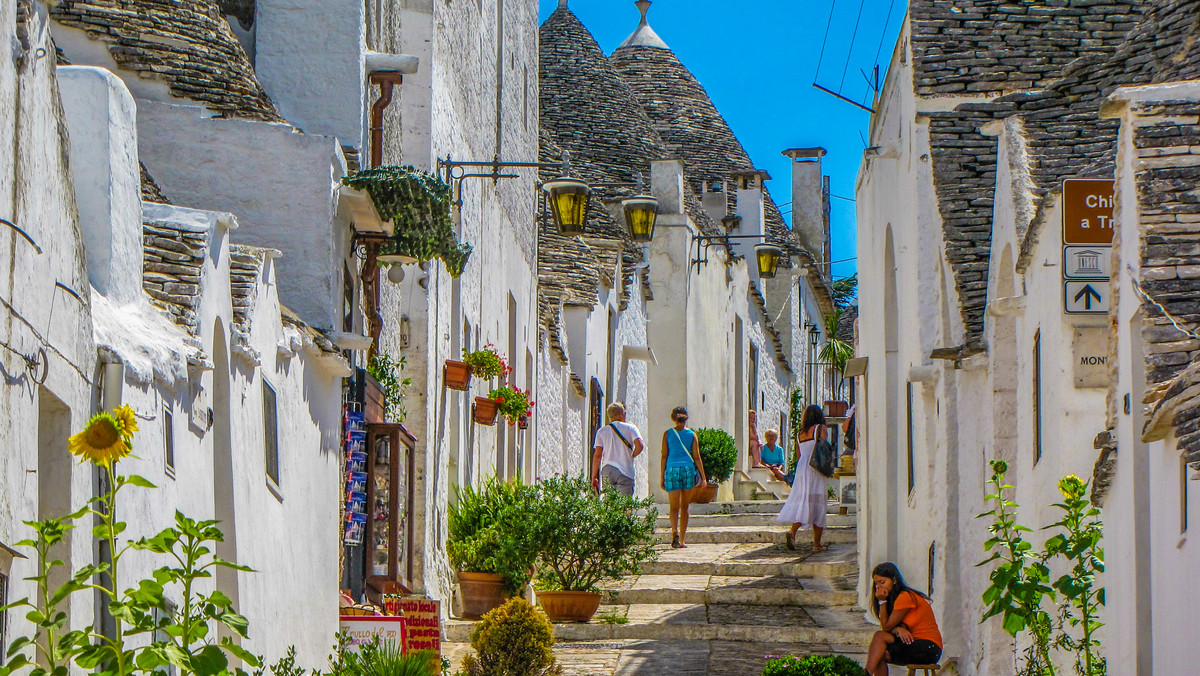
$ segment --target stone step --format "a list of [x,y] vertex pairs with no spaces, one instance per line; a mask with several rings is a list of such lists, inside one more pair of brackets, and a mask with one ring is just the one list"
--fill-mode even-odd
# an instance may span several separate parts
[[[694,504],[690,505],[689,513],[693,515],[734,514],[777,514],[785,503],[785,500],[777,499],[775,500],[755,500],[720,502],[715,502],[704,504]],[[838,502],[828,502],[827,514],[838,514],[840,506]],[[655,506],[661,515],[669,510],[667,504],[656,504]],[[852,515],[855,511],[855,505],[848,505],[848,510]]]
[[804,578],[773,576],[756,577],[692,575],[643,575],[639,577],[623,579],[607,588],[607,599],[613,604],[706,604],[710,605],[729,604],[760,606],[799,606],[812,607],[853,606],[857,601],[853,578]]
[[[662,604],[604,606],[590,623],[554,624],[553,629],[557,641],[595,641],[633,639],[652,640],[696,640],[746,642],[812,643],[866,646],[876,630],[862,620],[862,612],[849,607],[826,610],[817,616],[800,607],[771,607],[742,605]],[[451,620],[445,625],[444,640],[451,642],[468,642],[474,622]]]
[[[753,526],[693,526],[690,519],[686,539],[689,544],[760,543],[785,544],[788,530],[785,526],[777,524],[773,527]],[[857,537],[854,525],[845,527],[827,528],[823,531],[822,543],[855,543]],[[659,529],[655,536],[659,542],[669,544],[671,537],[669,525]],[[797,537],[802,540],[811,540],[811,533],[802,530]]]
[[[847,655],[861,664],[865,662],[865,644],[750,642],[723,641],[625,640],[565,641],[555,645],[554,652],[565,676],[678,676],[755,676],[761,673],[767,661],[767,656],[784,655],[840,654]],[[453,674],[461,665],[462,658],[471,651],[469,644],[444,642],[441,654],[451,661]]]
[[[782,525],[775,520],[777,513],[717,513],[707,514],[695,513],[689,510],[689,526],[707,527],[728,526],[777,526]],[[834,513],[827,516],[827,527],[843,527],[856,525],[856,515],[852,514],[842,515]],[[658,527],[669,527],[669,513],[664,510],[660,510],[657,522]]]
[[789,576],[794,577],[818,577],[833,578],[857,572],[857,551],[855,545],[832,542],[828,550],[813,553],[811,542],[804,540],[806,533],[802,532],[795,551],[788,550],[780,544],[752,543],[689,544],[685,549],[662,548],[657,561],[647,563],[642,566],[642,573],[651,575]]

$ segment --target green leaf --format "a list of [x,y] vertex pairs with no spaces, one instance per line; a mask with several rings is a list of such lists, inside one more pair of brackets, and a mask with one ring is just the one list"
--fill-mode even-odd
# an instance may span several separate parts
[[216,676],[228,667],[228,659],[225,652],[218,645],[208,645],[192,655],[188,661],[191,670],[195,672],[196,676]]
[[128,475],[124,477],[126,483],[134,486],[151,489],[157,488],[157,486],[142,476],[136,475]]

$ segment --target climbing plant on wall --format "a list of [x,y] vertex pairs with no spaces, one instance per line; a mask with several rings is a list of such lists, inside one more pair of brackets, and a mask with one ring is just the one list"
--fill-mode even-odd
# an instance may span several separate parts
[[344,184],[367,192],[381,217],[394,224],[394,235],[382,244],[379,253],[383,255],[408,255],[422,262],[437,258],[441,259],[453,278],[461,275],[472,252],[472,245],[459,242],[453,229],[450,211],[452,200],[451,187],[435,176],[410,166],[381,166],[352,173],[342,179]]

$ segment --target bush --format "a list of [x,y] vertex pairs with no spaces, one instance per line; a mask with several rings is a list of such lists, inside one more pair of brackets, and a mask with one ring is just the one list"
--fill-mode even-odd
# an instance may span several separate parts
[[538,487],[522,483],[519,479],[505,482],[493,477],[488,479],[480,492],[469,486],[456,488],[456,499],[450,506],[448,513],[447,551],[452,565],[459,571],[497,574],[503,577],[508,594],[516,594],[530,581],[529,571],[535,563],[538,551],[534,541],[526,534],[538,494]]
[[486,613],[472,632],[471,643],[476,653],[465,658],[458,676],[548,676],[562,674],[552,650],[554,639],[550,623],[542,612],[520,597],[514,597],[502,606]]
[[610,489],[597,497],[589,482],[581,478],[554,477],[538,483],[539,497],[528,535],[539,551],[538,588],[547,590],[594,591],[597,582],[640,572],[640,565],[655,558],[657,553],[650,539],[654,532],[657,514],[650,499],[639,500]]
[[869,676],[864,668],[851,659],[844,656],[813,655],[802,658],[794,656],[781,657],[769,660],[761,676]]
[[[421,650],[403,654],[399,645],[394,641],[381,642],[378,636],[374,636],[372,642],[361,645],[356,652],[340,647],[337,661],[331,660],[329,676],[437,676],[441,665],[438,653],[432,650]],[[318,676],[314,670],[313,676]]]
[[709,483],[720,483],[729,479],[732,475],[737,458],[736,442],[730,434],[722,430],[716,429],[702,428],[695,431],[698,437],[700,454]]

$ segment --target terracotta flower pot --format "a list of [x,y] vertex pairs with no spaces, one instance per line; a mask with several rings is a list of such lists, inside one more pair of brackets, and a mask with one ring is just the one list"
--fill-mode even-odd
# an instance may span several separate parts
[[470,365],[460,361],[450,360],[446,360],[443,373],[444,380],[446,388],[461,391],[467,391],[470,385],[472,374],[472,370]]
[[491,399],[484,397],[476,397],[474,408],[474,419],[476,423],[483,425],[491,426],[495,424],[498,410],[497,402]]
[[588,622],[596,613],[602,599],[602,595],[596,592],[578,591],[538,591],[537,595],[539,602],[550,621],[569,622]]
[[826,407],[826,415],[829,417],[844,417],[848,410],[849,405],[846,401],[828,400],[824,402]]
[[690,504],[708,504],[715,498],[720,484],[706,483],[692,490]]
[[502,605],[507,599],[504,588],[503,580],[500,575],[488,573],[457,572],[462,604],[462,619],[478,620],[487,612]]

